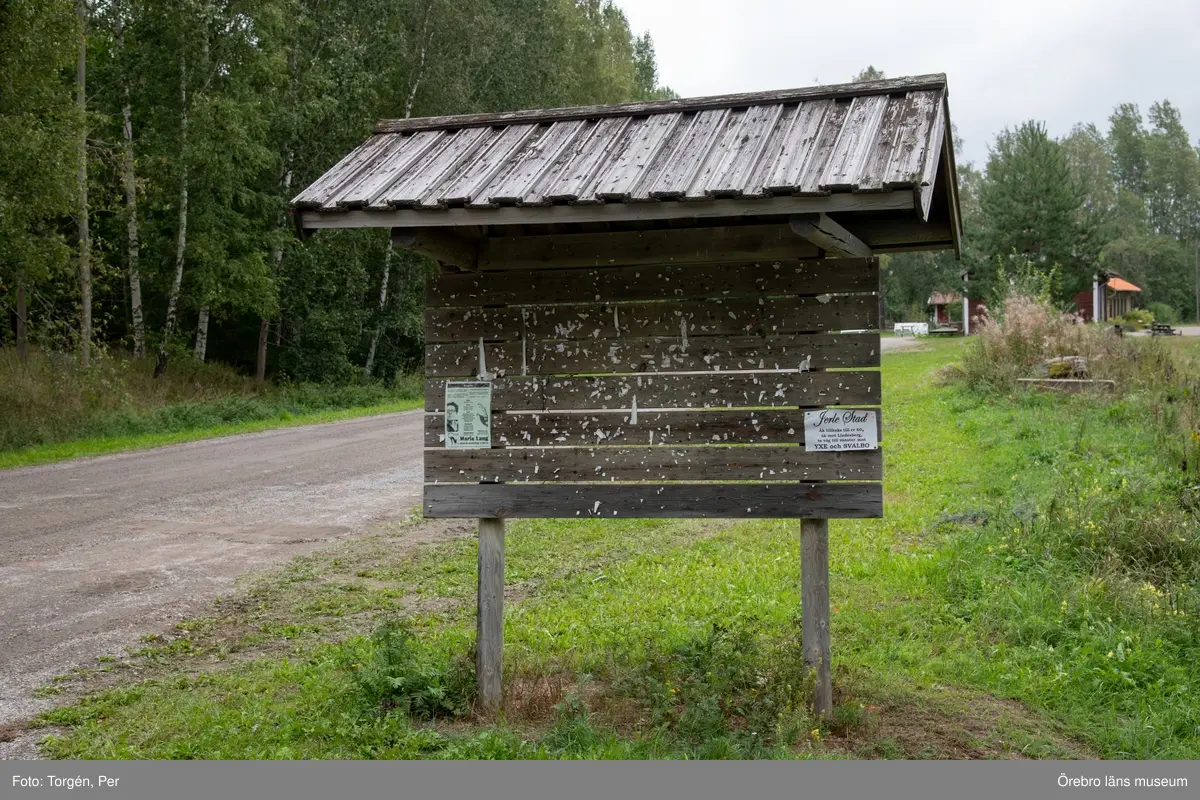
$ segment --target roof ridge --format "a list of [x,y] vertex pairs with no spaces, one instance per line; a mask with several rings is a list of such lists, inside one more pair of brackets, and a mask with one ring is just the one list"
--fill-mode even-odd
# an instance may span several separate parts
[[913,91],[947,90],[947,81],[944,72],[924,75],[882,80],[768,91],[652,101],[642,101],[552,109],[535,109],[518,111],[379,120],[373,129],[375,134],[399,133],[443,129],[455,129],[517,123],[531,123],[697,111],[708,109],[845,97],[855,97]]

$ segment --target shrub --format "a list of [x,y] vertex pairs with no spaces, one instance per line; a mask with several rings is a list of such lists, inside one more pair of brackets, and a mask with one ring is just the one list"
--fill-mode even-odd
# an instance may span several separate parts
[[378,405],[420,396],[424,390],[420,376],[396,375],[394,389],[380,382],[339,385],[328,383],[306,383],[282,386],[262,385],[224,365],[199,362],[185,354],[172,362],[165,377],[153,379],[153,358],[135,359],[97,349],[90,366],[83,368],[73,355],[37,350],[31,351],[27,363],[22,363],[11,348],[0,349],[0,452],[87,438],[182,432],[226,424],[285,418],[289,415]]
[[1153,324],[1155,320],[1155,316],[1151,311],[1144,309],[1133,309],[1125,314],[1110,321],[1112,322],[1136,330],[1141,330],[1146,328]]
[[1149,309],[1155,321],[1173,325],[1180,323],[1182,318],[1180,312],[1175,308],[1165,303],[1156,302],[1149,304]]
[[1055,309],[1048,301],[1014,293],[1007,298],[996,317],[982,320],[976,329],[977,333],[965,348],[959,376],[964,383],[973,388],[990,391],[1011,391],[1019,378],[1035,376],[1038,366],[1055,357],[1078,356],[1086,359],[1091,378],[1112,379],[1128,387],[1146,388],[1168,386],[1175,377],[1175,368],[1168,352],[1160,343],[1143,339],[1120,337],[1100,326],[1080,324],[1074,318]]
[[814,680],[804,667],[799,634],[799,619],[794,622],[792,634],[769,644],[770,637],[751,620],[739,620],[734,626],[716,625],[668,652],[657,652],[625,678],[619,689],[639,699],[649,709],[652,723],[696,745],[723,742],[732,749],[731,757],[753,756],[764,748],[791,745],[809,729],[811,720],[807,706]]
[[354,667],[353,680],[361,697],[369,707],[383,712],[398,710],[413,719],[429,719],[467,714],[474,696],[474,668],[465,656],[443,664],[421,646],[407,624],[401,620],[389,620],[379,626],[370,641],[368,654]]

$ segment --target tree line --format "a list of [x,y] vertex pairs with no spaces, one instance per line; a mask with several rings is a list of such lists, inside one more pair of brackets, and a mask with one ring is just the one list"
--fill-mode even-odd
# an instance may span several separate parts
[[1138,302],[1169,323],[1200,316],[1196,270],[1200,252],[1200,147],[1191,140],[1177,108],[1167,99],[1154,103],[1145,114],[1134,103],[1116,105],[1105,130],[1093,123],[1078,123],[1065,137],[1053,138],[1043,123],[1031,120],[1000,132],[990,146],[986,163],[981,170],[969,162],[958,165],[964,236],[962,260],[956,262],[949,252],[898,254],[888,259],[885,281],[886,316],[892,320],[926,318],[925,302],[933,290],[967,291],[970,297],[987,301],[997,293],[997,282],[1029,265],[1051,277],[1050,294],[1055,303],[1068,310],[1076,293],[1091,289],[1094,274],[1107,270],[1124,276],[1143,290]]
[[376,119],[616,102],[674,96],[658,83],[653,40],[632,33],[625,15],[609,0],[15,0],[0,4],[0,310],[7,318],[0,344],[78,352],[85,364],[99,347],[152,357],[158,374],[179,357],[212,358],[294,380],[351,381],[363,375],[387,377],[421,363],[422,259],[392,248],[384,231],[331,231],[301,243],[294,234],[286,202],[368,136]]
[[[633,34],[623,13],[609,0],[14,0],[0,5],[0,314],[0,344],[78,352],[86,364],[96,346],[152,357],[159,373],[176,357],[215,358],[263,376],[268,369],[287,379],[337,381],[393,374],[421,364],[422,259],[392,247],[383,231],[333,231],[299,242],[287,212],[287,201],[367,136],[377,118],[565,106],[674,96],[659,84],[652,39]],[[1105,128],[1082,123],[1059,139],[1034,120],[1003,131],[993,140],[985,166],[958,164],[965,239],[962,262],[946,252],[896,254],[885,263],[885,303],[888,320],[923,317],[931,290],[964,289],[963,274],[971,275],[970,296],[987,298],[1005,261],[1015,258],[1054,272],[1053,295],[1064,306],[1101,268],[1118,272],[1143,288],[1142,300],[1164,319],[1189,317],[1195,304],[1192,271],[1200,234],[1200,157],[1174,105],[1163,99],[1144,113],[1131,103],[1116,106]],[[854,79],[883,78],[872,66]]]

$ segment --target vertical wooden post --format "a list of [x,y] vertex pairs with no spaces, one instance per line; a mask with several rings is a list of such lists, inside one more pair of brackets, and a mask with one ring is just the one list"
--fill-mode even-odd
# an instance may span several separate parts
[[832,713],[832,691],[830,661],[830,614],[828,546],[828,519],[801,519],[801,563],[802,647],[805,666],[815,670],[816,678],[812,701],[814,713],[823,718],[829,718]]
[[479,518],[477,616],[477,654],[476,663],[478,694],[483,707],[488,710],[498,710],[502,704],[502,669],[504,602],[504,583],[505,561],[504,542],[505,524],[502,518]]

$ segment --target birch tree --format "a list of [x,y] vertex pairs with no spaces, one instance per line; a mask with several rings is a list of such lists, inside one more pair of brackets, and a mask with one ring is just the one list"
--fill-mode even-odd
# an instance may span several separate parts
[[88,173],[87,77],[87,26],[89,10],[86,0],[76,0],[76,14],[79,20],[79,42],[76,65],[76,104],[81,126],[77,141],[77,191],[78,203],[76,211],[78,275],[81,307],[79,336],[81,361],[84,366],[89,365],[93,332],[92,311],[91,241],[89,228]]
[[66,271],[71,251],[57,222],[73,213],[76,206],[77,156],[81,128],[71,86],[64,77],[77,60],[81,24],[72,0],[32,0],[8,5],[0,16],[0,289],[13,291],[0,293],[0,304],[12,296],[16,318],[16,346],[21,359],[27,358],[30,319],[28,295],[51,278]]
[[126,265],[131,301],[131,320],[133,332],[133,355],[138,358],[145,356],[145,332],[140,270],[140,246],[137,195],[137,179],[134,149],[133,116],[131,93],[130,59],[125,36],[126,17],[129,13],[129,0],[119,0],[113,7],[113,23],[116,42],[121,97],[122,137],[121,180],[125,202],[126,226]]

